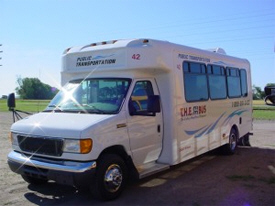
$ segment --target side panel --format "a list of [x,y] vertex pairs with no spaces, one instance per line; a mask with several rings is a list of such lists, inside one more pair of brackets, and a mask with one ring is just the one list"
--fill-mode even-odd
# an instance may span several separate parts
[[[187,52],[175,52],[174,59],[177,70],[175,76],[177,100],[176,108],[177,112],[176,118],[178,147],[178,162],[181,162],[221,146],[228,143],[230,131],[233,125],[237,126],[240,137],[251,131],[252,127],[252,104],[250,71],[249,64],[244,62],[240,63],[223,59],[216,59],[216,57],[204,56],[199,53],[195,54],[194,53],[190,54]],[[201,63],[207,66],[209,64],[220,64],[226,68],[226,64],[241,69],[245,69],[247,72],[247,80],[248,94],[246,97],[236,98],[229,98],[228,96],[224,99],[211,100],[210,96],[206,100],[190,102],[186,102],[183,66],[183,61],[190,61],[191,57],[193,62]]]

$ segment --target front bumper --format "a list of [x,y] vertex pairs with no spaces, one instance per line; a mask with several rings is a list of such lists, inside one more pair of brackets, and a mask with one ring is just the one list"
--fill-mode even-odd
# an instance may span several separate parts
[[13,151],[8,154],[8,164],[11,170],[16,173],[20,174],[34,177],[44,179],[52,180],[58,183],[63,184],[77,186],[75,187],[85,186],[91,183],[94,177],[96,165],[96,161],[85,162],[81,162],[58,160],[52,160],[37,158],[28,157],[23,154]]

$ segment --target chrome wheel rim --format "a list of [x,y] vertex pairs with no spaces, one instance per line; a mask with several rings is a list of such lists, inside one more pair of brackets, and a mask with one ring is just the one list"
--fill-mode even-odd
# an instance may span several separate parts
[[237,143],[237,139],[235,133],[232,133],[230,137],[230,145],[231,151],[234,151],[236,147]]
[[104,178],[104,184],[106,189],[110,192],[114,192],[118,191],[121,186],[123,178],[122,171],[119,165],[115,164],[111,164],[106,171]]

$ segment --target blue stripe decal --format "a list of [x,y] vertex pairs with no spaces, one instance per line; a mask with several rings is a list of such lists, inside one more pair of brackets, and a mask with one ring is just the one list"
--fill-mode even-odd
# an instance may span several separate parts
[[208,131],[206,134],[208,134],[212,132],[215,128],[219,121],[222,117],[222,115],[223,117],[225,113],[224,112],[212,126]]
[[191,131],[186,131],[185,129],[186,134],[191,135],[193,135],[201,130],[202,130],[206,127],[208,126],[205,126],[197,130]]
[[195,138],[198,138],[202,136],[211,126],[211,123],[205,130],[200,133],[196,135],[195,134]]
[[[206,133],[207,134],[211,133],[213,131],[220,120],[224,115],[226,113],[223,113],[214,123],[207,125],[197,130],[190,131],[186,130],[185,131],[186,134],[190,136],[195,135],[196,138],[198,138],[202,136],[202,135]],[[195,134],[199,132],[200,132],[199,134]]]
[[[192,136],[193,136],[194,134],[195,138],[198,138],[205,134],[205,135],[209,134],[214,130],[221,119],[225,114],[227,112],[224,112],[215,122],[207,125],[199,129],[195,130],[184,130],[187,135]],[[245,110],[238,109],[240,110],[237,110],[228,115],[228,117],[224,120],[223,125],[228,123],[235,115],[239,116],[245,112],[249,110],[245,109]]]
[[227,124],[234,116],[238,115],[239,116],[243,113],[249,110],[237,110],[233,112],[224,120],[223,124]]

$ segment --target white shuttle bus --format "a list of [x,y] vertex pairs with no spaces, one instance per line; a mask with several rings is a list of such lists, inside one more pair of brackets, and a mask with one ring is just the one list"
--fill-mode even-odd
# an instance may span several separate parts
[[80,47],[73,47],[64,51],[61,76],[63,87],[50,103],[45,110],[16,122],[12,125],[10,136],[13,150],[8,154],[8,163],[12,171],[19,173],[26,182],[33,184],[41,184],[51,180],[61,184],[72,185],[76,187],[89,186],[94,194],[101,199],[108,200],[118,197],[121,193],[129,176],[135,174],[141,178],[158,172],[219,147],[227,154],[233,154],[238,144],[249,145],[249,136],[252,129],[252,98],[250,65],[247,60],[226,55],[223,49],[203,50],[175,44],[168,42],[149,39],[128,39],[95,43]]

